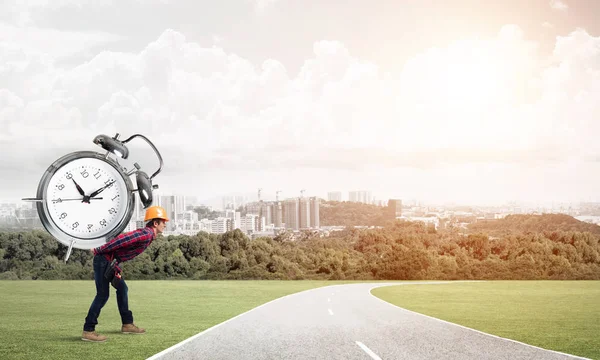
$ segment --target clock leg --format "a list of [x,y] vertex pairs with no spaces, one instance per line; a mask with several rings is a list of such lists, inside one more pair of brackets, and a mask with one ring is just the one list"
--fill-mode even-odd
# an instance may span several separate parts
[[67,253],[64,260],[65,262],[66,263],[72,251],[72,249],[76,241],[74,240],[72,240],[71,243],[68,248]]

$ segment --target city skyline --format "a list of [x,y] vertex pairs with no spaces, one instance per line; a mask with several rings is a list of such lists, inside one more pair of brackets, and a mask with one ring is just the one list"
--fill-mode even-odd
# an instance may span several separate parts
[[[100,150],[91,140],[98,134],[130,136],[138,132],[150,138],[164,157],[164,168],[154,181],[163,190],[185,192],[203,201],[263,187],[265,196],[297,196],[301,189],[325,199],[329,191],[370,191],[379,199],[414,199],[425,202],[473,204],[600,202],[600,145],[593,136],[600,132],[600,22],[600,3],[589,1],[506,1],[496,3],[461,0],[445,3],[430,1],[371,5],[353,0],[346,4],[315,2],[310,7],[295,1],[228,1],[204,4],[163,1],[121,1],[122,17],[111,16],[114,8],[72,0],[54,3],[9,1],[0,3],[0,146],[5,151],[0,163],[0,201],[16,202],[35,195],[41,176],[53,161],[72,151]],[[158,166],[151,149],[142,143],[131,143],[128,169],[137,161],[148,174]],[[126,20],[135,16],[135,28]]]
[[[404,199],[407,203],[422,204],[436,206],[502,206],[516,204],[521,206],[525,205],[535,207],[546,207],[570,205],[574,205],[584,203],[600,203],[600,200],[587,199],[569,200],[555,200],[551,199],[543,200],[513,199],[509,198],[496,201],[469,201],[458,199],[422,198],[414,196],[381,196],[379,192],[373,191],[367,189],[342,191],[338,190],[327,190],[320,193],[312,192],[306,192],[303,196],[300,190],[295,193],[289,193],[279,190],[269,192],[270,188],[265,190],[261,194],[261,200],[268,202],[276,202],[277,192],[279,192],[279,201],[283,201],[289,199],[304,197],[317,197],[325,201],[333,201],[329,199],[331,193],[340,193],[342,202],[361,202],[351,200],[351,193],[364,191],[372,194],[371,198],[378,202],[383,201],[384,205],[391,199]],[[257,191],[229,191],[212,196],[203,198],[191,192],[169,191],[160,188],[154,191],[154,196],[181,196],[191,199],[195,199],[194,204],[200,206],[208,206],[220,209],[225,208],[223,204],[225,198],[230,198],[235,197],[239,199],[244,199],[243,203],[253,202],[257,201]],[[31,202],[22,200],[22,196],[7,198],[0,198],[0,204],[16,203],[17,204],[26,204]],[[281,189],[281,186],[273,188]]]
[[[170,235],[194,235],[201,231],[220,234],[235,229],[239,229],[253,238],[260,236],[275,237],[283,231],[297,232],[307,230],[325,234],[345,228],[340,224],[328,224],[321,228],[320,203],[319,197],[305,196],[275,200],[237,197],[237,205],[231,202],[231,197],[223,197],[223,209],[203,209],[195,197],[182,195],[156,195],[152,204],[164,207],[170,221],[164,233]],[[385,212],[387,217],[411,221],[417,221],[444,228],[449,224],[465,228],[471,221],[500,219],[513,214],[539,215],[544,214],[565,214],[587,223],[600,224],[600,203],[554,204],[550,207],[535,207],[514,203],[501,206],[485,206],[481,207],[449,206],[422,203],[400,199],[390,199],[385,203],[368,197],[369,191],[349,193],[350,202],[372,204],[377,206],[386,207]],[[20,205],[0,202],[0,225],[12,228],[42,228],[35,204]],[[126,229],[131,230],[145,226],[143,209],[140,203],[136,200],[135,209]],[[338,194],[331,192],[332,197],[339,197]]]

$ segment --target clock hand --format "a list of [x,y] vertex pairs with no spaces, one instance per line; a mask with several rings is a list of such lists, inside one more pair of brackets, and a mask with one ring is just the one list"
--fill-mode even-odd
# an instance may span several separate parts
[[78,191],[80,195],[85,196],[85,192],[84,191],[74,179],[75,178],[71,178],[74,183],[75,184]]
[[113,179],[113,181],[104,186],[93,192],[89,195],[89,198],[91,198],[97,195],[107,188],[108,187],[112,185],[115,181]]
[[[81,201],[84,199],[78,198],[71,198],[65,199],[59,198],[57,199],[52,199],[52,202],[57,203],[59,203],[65,201]],[[94,197],[89,199],[99,200],[104,199],[101,197]]]

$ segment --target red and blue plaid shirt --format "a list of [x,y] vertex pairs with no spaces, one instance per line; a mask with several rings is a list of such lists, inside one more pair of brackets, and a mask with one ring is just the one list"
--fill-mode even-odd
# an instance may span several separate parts
[[94,254],[97,255],[102,254],[110,261],[116,257],[119,263],[131,260],[140,254],[151,244],[155,237],[155,231],[150,227],[146,227],[122,234],[121,234],[101,246],[94,249]]

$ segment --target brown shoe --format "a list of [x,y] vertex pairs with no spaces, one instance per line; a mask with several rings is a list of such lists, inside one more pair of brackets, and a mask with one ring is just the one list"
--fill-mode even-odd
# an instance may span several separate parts
[[124,324],[122,327],[121,332],[127,334],[144,334],[145,332],[145,330],[136,326],[133,324]]
[[108,337],[100,335],[94,331],[83,331],[82,338],[83,341],[98,342],[104,342],[108,339],[106,338]]

